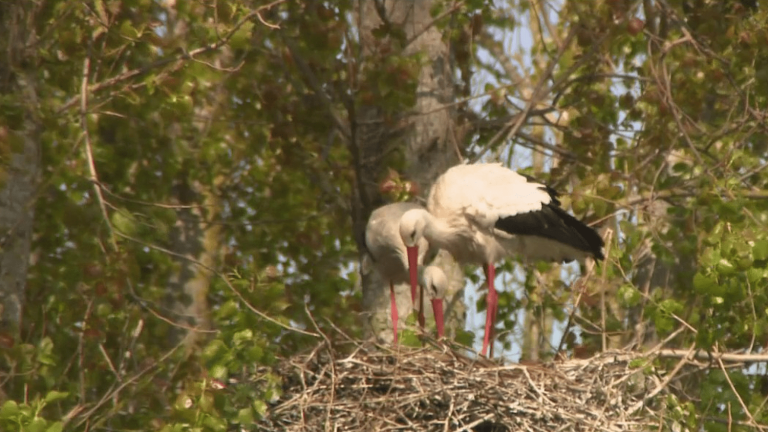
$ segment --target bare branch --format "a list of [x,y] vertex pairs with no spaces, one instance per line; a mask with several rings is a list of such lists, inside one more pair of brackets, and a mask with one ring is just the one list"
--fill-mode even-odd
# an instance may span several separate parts
[[83,67],[80,98],[80,118],[81,126],[85,143],[85,149],[89,172],[89,178],[93,183],[94,191],[105,222],[110,234],[110,242],[115,252],[118,249],[113,230],[106,207],[104,198],[102,194],[93,155],[92,143],[90,137],[87,120],[88,87],[88,83],[90,71],[90,53],[91,41],[89,41],[89,46],[88,53],[83,62]]

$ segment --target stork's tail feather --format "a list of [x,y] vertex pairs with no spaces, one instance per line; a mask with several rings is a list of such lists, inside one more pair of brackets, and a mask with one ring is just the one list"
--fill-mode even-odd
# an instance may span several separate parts
[[513,235],[520,235],[541,237],[555,241],[592,255],[596,259],[605,259],[602,250],[605,242],[596,231],[566,212],[555,204],[551,203],[543,206],[541,210],[519,214],[499,219],[495,224],[495,228]]
[[578,249],[592,254],[594,258],[600,260],[604,259],[603,251],[604,241],[597,231],[577,219],[558,206],[550,206],[563,222],[567,227],[580,237],[580,245],[570,244]]

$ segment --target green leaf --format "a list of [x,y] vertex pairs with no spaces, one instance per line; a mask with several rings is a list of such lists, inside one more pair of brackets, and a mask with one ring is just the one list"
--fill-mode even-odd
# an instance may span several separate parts
[[237,415],[238,422],[242,425],[250,425],[254,423],[254,413],[252,408],[246,407],[238,411],[238,417]]
[[402,330],[399,335],[399,343],[405,346],[414,347],[421,347],[421,341],[416,333],[410,330]]
[[263,417],[266,414],[267,410],[267,404],[262,400],[258,399],[253,401],[253,408],[259,416]]
[[765,270],[763,269],[755,268],[751,268],[746,271],[747,281],[748,279],[749,283],[754,284],[756,283],[764,277],[765,277]]
[[114,228],[118,231],[126,235],[131,236],[135,236],[138,229],[136,222],[132,215],[128,211],[124,209],[118,209],[112,213],[111,222]]
[[718,283],[715,279],[705,275],[701,273],[696,273],[693,279],[693,285],[696,292],[703,294],[711,294],[718,287]]
[[247,48],[249,45],[254,25],[253,21],[247,21],[233,34],[229,41],[230,46],[235,49],[240,49]]
[[0,419],[10,419],[15,417],[19,415],[20,411],[18,406],[16,402],[12,400],[7,400],[0,409]]
[[736,263],[736,267],[738,271],[744,271],[750,269],[754,263],[753,259],[750,257],[742,257],[744,258],[739,258]]
[[[220,317],[225,319],[233,316],[237,314],[240,310],[237,303],[233,300],[231,300],[221,305],[217,312]],[[249,285],[250,281],[244,281],[246,287]]]
[[232,343],[236,345],[241,345],[245,343],[251,342],[253,338],[253,331],[250,329],[245,329],[241,331],[234,334]]
[[618,298],[621,302],[623,306],[628,307],[633,307],[638,305],[642,297],[639,291],[633,286],[629,284],[624,284],[619,288],[618,293]]
[[106,318],[110,316],[113,312],[114,310],[111,304],[110,304],[106,302],[103,302],[97,305],[95,312],[95,315],[102,318]]
[[226,379],[228,376],[228,369],[226,366],[222,365],[214,365],[210,370],[210,376],[216,379],[222,380]]
[[39,417],[35,417],[26,427],[22,429],[25,432],[45,432],[48,426],[48,422],[43,418]]
[[753,255],[755,260],[763,261],[768,259],[768,240],[762,239],[756,241],[753,250]]
[[46,432],[62,432],[63,430],[63,423],[59,421],[52,424],[46,429]]
[[210,342],[204,349],[202,355],[203,359],[208,362],[213,361],[222,357],[226,355],[229,351],[223,341],[217,339]]
[[130,20],[124,20],[120,27],[120,34],[130,39],[137,39],[140,35],[138,31],[133,27]]
[[716,269],[720,274],[725,276],[729,276],[733,275],[737,273],[737,268],[729,261],[724,258],[720,258],[722,259],[716,264]]
[[54,348],[52,340],[48,337],[45,337],[40,343],[38,348],[37,357],[37,361],[43,364],[50,366],[56,366],[56,359],[53,353],[53,348]]
[[264,353],[264,349],[260,346],[255,344],[247,348],[247,358],[251,361],[255,362],[259,362],[263,359]]
[[53,402],[58,400],[63,399],[69,396],[69,392],[64,392],[56,391],[55,390],[47,393],[44,400],[47,403]]
[[204,421],[203,419],[203,423],[208,429],[208,430],[225,432],[227,429],[227,424],[225,420],[221,418],[210,415],[206,415]]

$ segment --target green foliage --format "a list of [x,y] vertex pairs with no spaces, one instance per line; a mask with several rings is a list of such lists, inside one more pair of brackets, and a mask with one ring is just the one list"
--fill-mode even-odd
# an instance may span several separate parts
[[28,404],[18,404],[12,400],[6,401],[0,408],[0,425],[5,430],[18,430],[26,432],[59,432],[63,430],[63,423],[60,421],[49,421],[40,415],[46,405],[68,397],[67,393],[51,391],[42,399],[37,399]]
[[[359,257],[351,232],[350,204],[358,191],[353,155],[338,129],[361,107],[380,110],[387,128],[408,124],[409,114],[418,107],[418,80],[427,60],[401,26],[385,22],[372,31],[373,42],[363,48],[349,24],[354,2],[188,2],[178,2],[173,9],[161,1],[96,2],[86,5],[56,0],[27,13],[41,40],[25,48],[26,57],[12,72],[23,71],[36,86],[35,114],[40,124],[40,187],[36,194],[33,244],[22,333],[0,355],[5,400],[0,407],[0,429],[36,431],[91,430],[226,430],[249,427],[280,396],[281,382],[270,370],[278,358],[298,352],[316,341],[315,333],[360,335],[361,300],[350,264]],[[521,157],[519,144],[558,160],[545,179],[564,191],[563,205],[578,216],[613,231],[607,259],[572,287],[559,282],[561,267],[545,263],[527,266],[524,273],[511,261],[498,266],[520,289],[499,292],[500,341],[509,349],[522,310],[538,321],[577,319],[564,338],[566,349],[601,346],[602,331],[623,344],[633,340],[637,324],[647,325],[654,341],[684,329],[669,346],[726,351],[762,349],[768,332],[768,175],[765,170],[768,69],[764,7],[752,12],[731,2],[703,2],[692,12],[673,2],[563,2],[557,23],[543,23],[536,2],[466,2],[452,14],[456,2],[434,1],[430,13],[449,44],[459,97],[473,98],[450,105],[463,141],[456,145],[468,160],[493,151],[499,157]],[[759,378],[741,371],[710,368],[679,384],[700,400],[664,400],[672,428],[727,430],[722,423],[701,418],[748,420],[740,401],[757,414]],[[0,134],[0,159],[20,149],[28,95],[19,91],[0,96]],[[183,309],[177,280],[202,281],[206,310],[199,330]],[[530,22],[534,38],[529,53],[510,53],[501,37]],[[531,99],[532,85],[540,80],[540,96],[510,143],[495,137],[501,125],[511,125]],[[399,200],[415,195],[406,178],[395,177],[392,198]],[[402,152],[392,144],[380,164],[402,168]],[[525,55],[535,60],[519,77],[510,73]],[[416,334],[406,330],[399,336],[404,345],[422,346]],[[470,346],[476,335],[460,329],[455,340]],[[631,18],[646,20],[642,33],[630,31]],[[569,114],[562,124],[545,115],[554,111]],[[645,285],[645,273],[671,269]],[[81,109],[81,92],[85,84],[87,99]]]
[[[252,13],[257,6],[238,2],[219,2],[215,8],[181,2],[173,10],[176,27],[169,27],[169,8],[154,2],[96,2],[92,8],[58,1],[31,17],[46,33],[34,69],[43,128],[41,160],[45,181],[35,203],[35,262],[29,272],[24,337],[0,357],[0,369],[12,371],[3,388],[10,400],[5,403],[0,429],[44,430],[81,429],[86,421],[94,428],[177,430],[226,430],[237,423],[246,428],[280,394],[280,380],[265,370],[282,354],[295,352],[317,339],[289,328],[314,329],[303,300],[309,296],[309,310],[324,332],[333,324],[353,335],[359,332],[355,314],[345,312],[359,307],[359,295],[352,293],[353,282],[343,264],[357,258],[348,223],[318,179],[332,179],[348,194],[347,150],[334,147],[327,156],[320,157],[333,125],[305,100],[312,90],[290,84],[299,72],[289,63],[283,36],[263,25]],[[323,38],[301,38],[297,50],[315,65],[328,64],[340,50],[348,4],[341,3],[324,11],[288,2],[259,10],[261,19]],[[207,279],[206,298],[211,331],[199,333],[192,347],[176,336],[192,326],[177,310],[168,288],[189,263],[169,251],[204,262],[208,269],[197,270],[196,278]],[[202,252],[178,250],[182,223],[197,219]],[[87,122],[80,125],[79,102],[85,56],[89,56]],[[20,116],[18,95],[3,97],[4,122]],[[317,71],[325,83],[341,70]],[[96,174],[103,198],[96,196],[91,176]],[[405,68],[409,62],[393,58],[392,65]],[[227,40],[219,49],[199,50]],[[194,60],[180,55],[197,49]],[[85,152],[93,152],[94,173]]]

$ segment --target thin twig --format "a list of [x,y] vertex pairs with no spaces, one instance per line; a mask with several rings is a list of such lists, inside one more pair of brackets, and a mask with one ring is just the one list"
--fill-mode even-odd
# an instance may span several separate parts
[[118,386],[113,388],[105,393],[99,401],[89,410],[81,416],[81,421],[74,427],[78,428],[84,423],[90,420],[92,415],[108,401],[118,394],[129,385],[134,383],[140,379],[143,375],[162,364],[176,352],[176,350],[183,346],[185,342],[182,342],[170,350],[156,361],[152,363],[126,380]]
[[600,291],[601,293],[601,328],[602,348],[604,352],[607,348],[606,317],[606,290],[609,285],[607,278],[608,261],[610,257],[610,253],[612,244],[613,230],[608,228],[604,237],[605,241],[604,242],[606,246],[605,257],[605,263],[602,269],[602,286]]
[[158,246],[127,235],[119,231],[114,231],[118,236],[125,239],[172,256],[186,260],[210,272],[220,278],[228,287],[240,300],[251,311],[267,321],[287,330],[302,334],[319,338],[321,336],[315,333],[296,328],[278,321],[257,309],[248,302],[243,296],[231,283],[225,276],[215,269],[205,264],[200,261],[185,255]]
[[740,404],[745,414],[748,418],[751,425],[756,426],[758,425],[751,413],[748,406],[746,405],[741,396],[735,387],[731,379],[729,374],[724,365],[721,357],[716,358],[716,359],[733,393],[736,397]]
[[92,181],[95,194],[104,220],[107,226],[110,237],[110,241],[114,252],[118,250],[113,228],[106,208],[105,201],[99,186],[99,181],[94,159],[93,154],[93,148],[89,132],[87,118],[88,92],[88,86],[90,70],[90,51],[91,41],[89,41],[89,47],[88,52],[83,61],[82,76],[80,98],[80,121],[85,144],[85,150],[87,162],[89,170],[89,179]]
[[671,381],[687,362],[687,358],[694,350],[695,345],[692,345],[685,357],[682,357],[673,370],[667,374],[662,382],[652,391],[643,397],[643,399],[629,408],[628,413],[633,414],[643,406],[647,400],[651,399],[664,389]]

